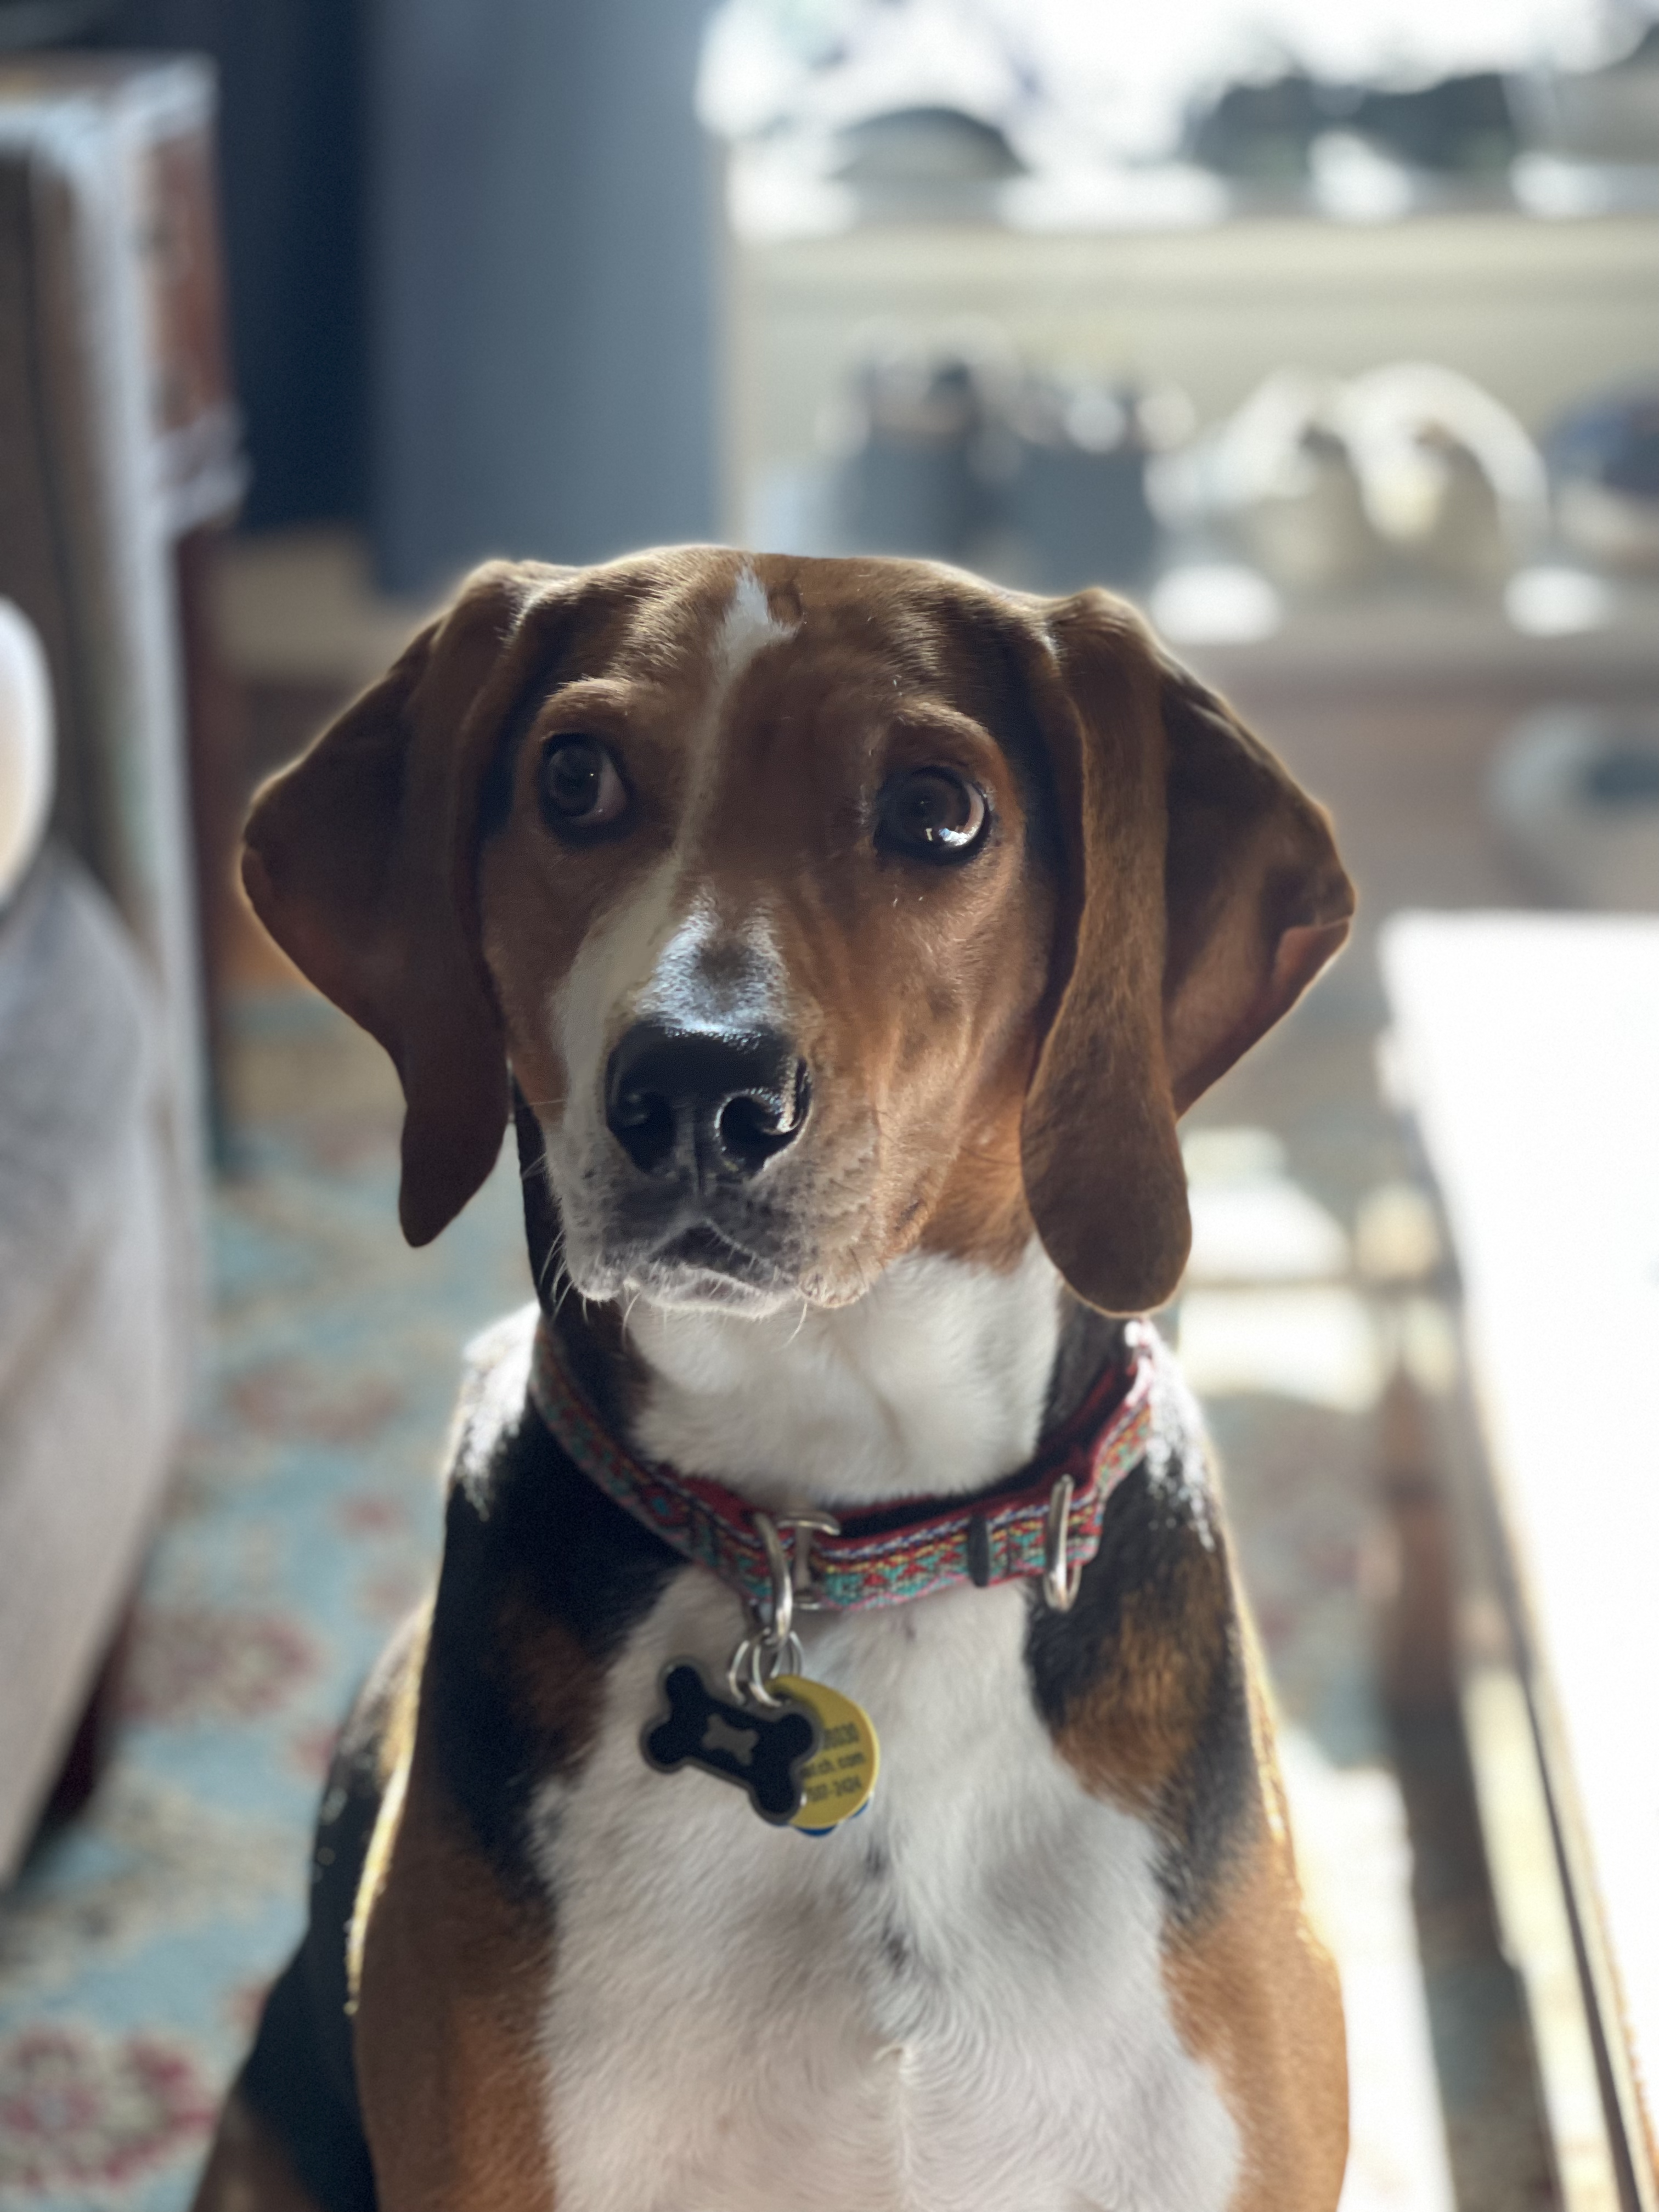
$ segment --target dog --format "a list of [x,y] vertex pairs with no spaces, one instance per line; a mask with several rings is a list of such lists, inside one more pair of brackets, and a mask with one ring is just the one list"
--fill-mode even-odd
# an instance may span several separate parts
[[537,1303],[476,1350],[450,1447],[445,1548],[435,1595],[394,1642],[349,1719],[321,1805],[307,1934],[270,1996],[195,2200],[209,2212],[1333,2212],[1346,2159],[1346,2059],[1338,1986],[1301,1904],[1261,1674],[1196,1415],[1146,1315],[1175,1291],[1191,1235],[1176,1119],[1289,1006],[1346,938],[1354,900],[1324,815],[1218,697],[1169,659],[1130,607],[1099,591],[1042,601],[926,562],[780,558],[691,547],[580,569],[491,564],[252,808],[243,872],[254,908],[301,970],[386,1048],[404,1091],[400,1221],[413,1244],[434,1237],[483,1182],[515,1122]]

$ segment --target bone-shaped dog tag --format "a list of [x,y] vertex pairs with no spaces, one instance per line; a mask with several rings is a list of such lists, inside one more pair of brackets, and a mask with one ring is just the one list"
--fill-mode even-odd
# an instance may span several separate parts
[[821,1729],[815,1712],[790,1698],[779,1699],[777,1711],[732,1703],[714,1694],[696,1662],[684,1658],[669,1662],[659,1680],[663,1707],[641,1735],[641,1753],[649,1765],[666,1773],[690,1764],[744,1790],[759,1815],[777,1826],[790,1824],[803,1803],[805,1770],[819,1747]]

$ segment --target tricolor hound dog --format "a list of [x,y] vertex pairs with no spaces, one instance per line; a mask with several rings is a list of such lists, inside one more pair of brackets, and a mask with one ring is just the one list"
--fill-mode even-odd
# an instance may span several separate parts
[[208,2212],[1333,2212],[1345,2166],[1347,2089],[1339,1992],[1301,1905],[1259,1668],[1194,1412],[1143,1315],[1174,1291],[1190,1238],[1176,1117],[1285,1010],[1346,937],[1353,897],[1322,814],[1219,699],[1165,658],[1130,608],[1098,592],[1040,601],[928,564],[686,549],[578,570],[491,565],[253,808],[245,868],[254,907],[301,969],[388,1049],[406,1095],[400,1219],[412,1243],[434,1237],[483,1182],[515,1113],[538,1304],[480,1346],[457,1420],[436,1595],[391,1649],[350,1717],[321,1806],[308,1934],[270,1996],[196,2201]]

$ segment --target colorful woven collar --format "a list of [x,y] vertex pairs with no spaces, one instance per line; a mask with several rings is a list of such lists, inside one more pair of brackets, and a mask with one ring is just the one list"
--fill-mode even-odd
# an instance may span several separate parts
[[1156,1351],[1150,1323],[1133,1323],[1126,1329],[1124,1360],[1103,1374],[1076,1414],[1026,1468],[988,1489],[961,1498],[913,1501],[836,1515],[762,1513],[720,1482],[636,1461],[618,1443],[568,1370],[556,1334],[544,1318],[537,1330],[530,1380],[530,1400],[573,1463],[613,1502],[688,1559],[704,1566],[763,1612],[775,1589],[773,1565],[758,1522],[794,1530],[794,1601],[810,1609],[845,1610],[893,1605],[965,1583],[981,1587],[1042,1576],[1053,1566],[1060,1509],[1066,1520],[1060,1572],[1075,1576],[1099,1551],[1105,1505],[1115,1487],[1144,1459],[1151,1437]]

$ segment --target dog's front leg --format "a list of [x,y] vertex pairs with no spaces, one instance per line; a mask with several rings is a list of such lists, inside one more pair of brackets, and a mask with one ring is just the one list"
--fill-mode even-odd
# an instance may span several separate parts
[[362,1904],[355,2053],[380,2212],[552,2212],[556,2195],[545,2126],[547,2087],[538,2045],[550,1966],[548,1923],[532,1903],[510,1896],[438,1786],[423,1735],[417,1733],[405,1790],[390,1794],[385,1817],[390,1830],[373,1856]]

